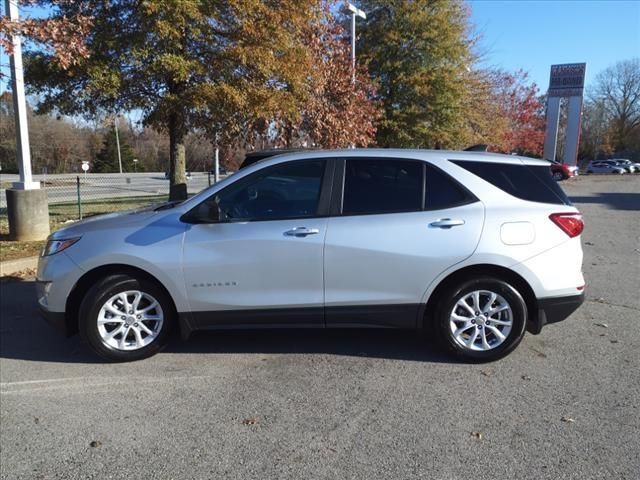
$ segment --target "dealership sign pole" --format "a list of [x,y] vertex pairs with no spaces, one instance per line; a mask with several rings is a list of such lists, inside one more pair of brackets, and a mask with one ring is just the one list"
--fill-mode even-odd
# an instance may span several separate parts
[[561,98],[568,98],[568,110],[563,163],[576,166],[580,133],[586,63],[567,64],[552,65],[551,69],[547,103],[546,128],[544,147],[544,158],[548,160],[555,160]]

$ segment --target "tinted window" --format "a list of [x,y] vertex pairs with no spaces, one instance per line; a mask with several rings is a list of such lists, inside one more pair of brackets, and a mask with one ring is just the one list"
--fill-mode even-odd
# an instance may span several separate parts
[[217,209],[219,217],[221,222],[274,220],[281,219],[313,217],[317,213],[324,168],[324,161],[297,161],[274,167],[264,169],[251,175],[247,178],[236,182],[217,194],[209,198],[198,207],[201,211],[200,215],[207,209]]
[[423,162],[415,161],[375,159],[352,159],[346,161],[344,187],[343,207],[342,212],[346,215],[418,211],[422,210],[423,178]]
[[477,200],[474,196],[457,182],[439,169],[426,163],[426,180],[425,209],[432,210],[444,209],[471,203]]
[[549,166],[531,166],[525,165],[469,161],[453,161],[453,162],[478,176],[511,195],[524,200],[544,203],[572,205],[566,195],[553,179]]

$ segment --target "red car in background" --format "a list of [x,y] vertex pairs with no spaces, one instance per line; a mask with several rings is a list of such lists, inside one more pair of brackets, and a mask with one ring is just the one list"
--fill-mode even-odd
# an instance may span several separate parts
[[556,161],[552,161],[550,167],[553,178],[557,181],[561,181],[578,175],[579,169],[577,166],[572,166],[561,163]]

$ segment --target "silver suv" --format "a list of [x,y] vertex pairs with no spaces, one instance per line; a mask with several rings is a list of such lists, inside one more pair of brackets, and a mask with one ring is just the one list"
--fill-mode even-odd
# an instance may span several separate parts
[[470,360],[493,360],[516,348],[526,330],[539,334],[543,325],[567,318],[585,298],[580,236],[583,226],[581,215],[551,177],[547,161],[475,152],[388,150],[342,150],[279,155],[259,161],[183,202],[91,218],[53,233],[38,266],[38,302],[46,318],[70,334],[77,332],[98,355],[117,362],[148,357],[164,347],[176,328],[185,339],[195,330],[280,327],[388,327],[423,330],[454,352]]

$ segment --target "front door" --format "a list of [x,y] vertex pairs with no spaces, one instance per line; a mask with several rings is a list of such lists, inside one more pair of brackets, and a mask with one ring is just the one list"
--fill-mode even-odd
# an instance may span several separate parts
[[184,274],[193,320],[198,328],[233,326],[305,324],[312,325],[323,325],[323,246],[328,220],[322,215],[321,208],[324,203],[323,182],[326,165],[325,160],[305,160],[285,163],[265,168],[239,180],[213,195],[197,208],[215,211],[216,223],[191,225],[185,235],[183,254]]

